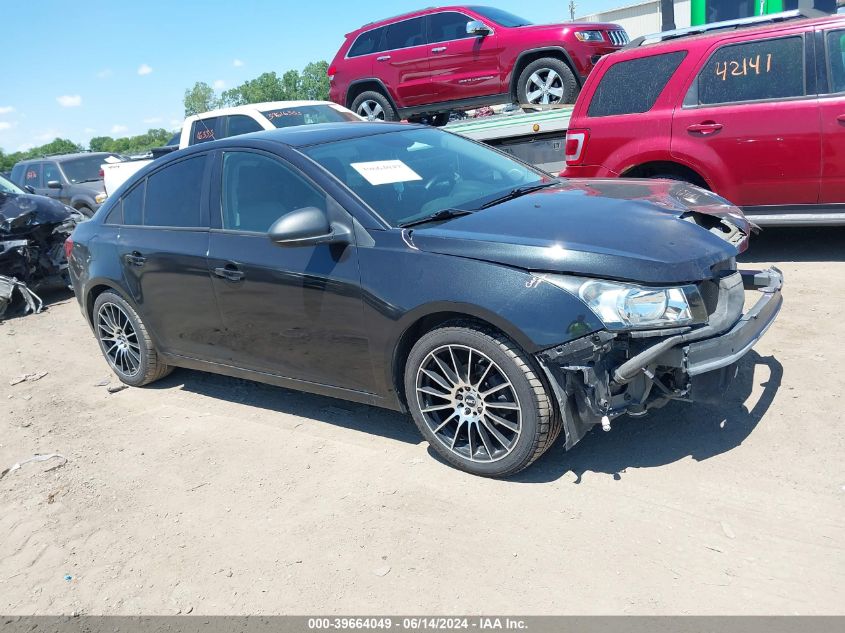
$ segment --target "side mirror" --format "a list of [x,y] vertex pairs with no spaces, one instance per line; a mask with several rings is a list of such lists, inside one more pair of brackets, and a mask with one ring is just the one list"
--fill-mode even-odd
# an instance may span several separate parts
[[339,224],[331,224],[325,212],[315,207],[303,207],[290,212],[280,217],[269,229],[268,236],[277,245],[286,247],[307,246],[328,243],[349,243],[351,234],[349,229]]
[[484,36],[491,34],[493,32],[492,29],[481,21],[475,20],[467,22],[466,29],[467,34],[473,35]]
[[24,185],[23,188],[26,191],[31,194],[35,194],[36,192],[35,188],[30,185]]
[[50,189],[61,189],[62,185],[60,181],[54,180],[52,180],[47,182],[47,187]]

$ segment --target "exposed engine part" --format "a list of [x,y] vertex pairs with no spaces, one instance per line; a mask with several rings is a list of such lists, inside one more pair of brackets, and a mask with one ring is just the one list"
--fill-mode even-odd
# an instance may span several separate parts
[[16,289],[21,296],[25,304],[24,313],[40,313],[43,307],[43,301],[23,283],[16,279],[0,275],[0,318],[3,317],[8,307],[13,302],[13,294]]

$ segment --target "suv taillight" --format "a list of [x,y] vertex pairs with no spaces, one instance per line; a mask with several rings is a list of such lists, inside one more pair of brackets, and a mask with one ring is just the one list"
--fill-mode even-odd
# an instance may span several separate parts
[[327,75],[330,81],[334,80],[334,76],[336,73],[336,66],[332,65],[327,70]]
[[565,146],[565,159],[568,165],[577,165],[582,161],[586,144],[589,138],[589,130],[583,129],[571,129],[567,131]]
[[70,261],[70,258],[74,243],[71,237],[68,237],[64,243],[64,249],[66,260]]

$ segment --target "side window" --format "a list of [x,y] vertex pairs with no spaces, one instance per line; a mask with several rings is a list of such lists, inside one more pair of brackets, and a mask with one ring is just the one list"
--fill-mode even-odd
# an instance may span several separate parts
[[845,92],[845,30],[829,31],[826,36],[830,79],[830,93],[836,93]]
[[228,121],[228,128],[226,136],[229,137],[241,135],[254,132],[262,131],[263,129],[260,124],[249,116],[241,115],[232,115],[227,117]]
[[418,17],[393,23],[387,26],[386,41],[384,49],[390,50],[406,48],[421,45],[425,43],[424,32],[424,17]]
[[803,37],[797,36],[783,38],[729,45],[718,49],[705,64],[698,76],[698,104],[708,105],[805,96],[805,70]]
[[45,185],[52,181],[57,181],[61,183],[63,179],[57,165],[54,163],[44,163],[44,171],[43,178]]
[[381,27],[360,34],[351,47],[347,55],[349,57],[356,57],[374,53],[384,50],[384,41],[385,27]]
[[195,121],[192,126],[190,145],[216,140],[217,136],[218,117],[212,117]]
[[428,34],[429,32],[428,42],[432,43],[462,39],[471,38],[476,36],[467,33],[466,28],[467,23],[472,19],[462,13],[454,12],[442,12],[428,15]]
[[41,180],[42,182],[41,175],[42,167],[40,163],[33,163],[26,166],[24,185],[27,185],[36,188],[42,188]]
[[201,202],[202,184],[207,155],[201,155],[170,164],[147,178],[146,191],[144,206],[144,225],[149,226],[184,227],[201,227]]
[[109,219],[110,223],[119,223],[127,225],[143,225],[143,216],[144,200],[146,188],[146,181],[143,181],[135,187],[123,197],[119,210],[120,215],[113,222],[110,214]]
[[25,169],[25,165],[21,164],[18,164],[13,167],[11,174],[11,178],[12,182],[21,187],[24,184],[23,179]]
[[223,162],[222,193],[222,227],[229,230],[266,232],[279,217],[296,209],[311,206],[326,210],[326,196],[288,166],[267,156],[249,152],[225,152]]
[[595,117],[641,113],[647,112],[652,108],[668,82],[686,56],[685,50],[619,62],[610,66],[605,72],[592,98],[588,111],[588,116]]

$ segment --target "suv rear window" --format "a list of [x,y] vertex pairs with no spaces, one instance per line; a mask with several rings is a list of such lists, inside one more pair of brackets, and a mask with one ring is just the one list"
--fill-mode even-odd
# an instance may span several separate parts
[[382,44],[385,27],[381,27],[360,34],[351,47],[346,57],[356,57],[373,53],[383,50]]
[[698,75],[698,103],[702,105],[755,101],[803,96],[805,92],[803,37],[798,36],[736,44],[722,47],[713,54]]
[[619,62],[607,69],[594,94],[588,110],[588,117],[599,117],[647,112],[652,108],[671,77],[686,56],[687,51],[678,51]]

